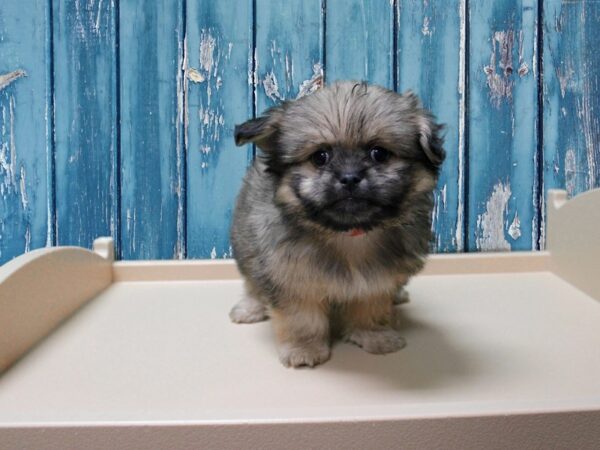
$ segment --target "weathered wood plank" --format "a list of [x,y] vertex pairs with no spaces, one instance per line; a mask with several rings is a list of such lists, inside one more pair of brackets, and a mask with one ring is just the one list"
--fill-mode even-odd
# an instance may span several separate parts
[[544,148],[544,190],[555,188],[565,188],[570,196],[600,186],[600,119],[598,113],[600,109],[600,56],[598,52],[600,45],[600,1],[572,1],[546,0],[544,4],[543,27],[544,46],[543,53],[543,97],[544,115],[543,120]]
[[183,182],[180,169],[183,163],[183,140],[181,123],[183,100],[182,74],[183,62],[183,2],[165,0],[153,2],[137,0],[120,3],[119,12],[119,47],[121,66],[120,74],[121,186],[121,254],[124,259],[150,259],[181,258],[183,254]]
[[189,257],[230,257],[229,230],[234,203],[241,184],[241,180],[252,157],[250,148],[236,148],[233,139],[233,131],[235,124],[246,120],[253,115],[253,61],[252,0],[241,1],[227,0],[217,2],[202,0],[187,3],[187,106],[186,117],[188,142],[187,187],[187,253]]
[[[600,165],[599,78],[600,2],[551,0],[543,1],[543,153],[537,153],[537,9],[543,0],[498,1],[434,0],[295,0],[282,5],[271,0],[146,2],[136,0],[118,3],[113,0],[32,1],[24,11],[19,2],[8,0],[0,5],[0,263],[29,249],[54,243],[71,244],[88,246],[100,234],[121,235],[121,255],[126,258],[157,258],[184,257],[187,228],[191,257],[230,256],[228,230],[234,199],[253,151],[233,146],[232,126],[282,99],[294,98],[319,84],[323,66],[329,83],[337,79],[364,79],[401,90],[412,88],[447,127],[446,142],[448,157],[440,182],[434,214],[437,251],[514,249],[534,249],[544,233],[538,209],[545,188],[565,187],[571,195],[600,185]],[[397,65],[394,69],[394,5],[397,9]],[[54,79],[52,74],[50,35],[54,32]],[[256,52],[253,56],[253,15],[256,19]],[[187,26],[187,48],[180,46]],[[544,185],[538,186],[541,162]],[[55,111],[55,156],[52,141]],[[54,198],[52,171],[57,171]],[[53,80],[57,105],[52,105]],[[460,81],[468,77],[466,91]]]
[[323,32],[322,11],[322,0],[293,0],[286,3],[286,7],[282,8],[280,2],[272,0],[256,0],[256,68],[258,85],[257,90],[257,110],[258,114],[274,104],[279,104],[282,100],[293,99],[307,94],[322,86],[323,80],[322,36]]
[[439,252],[463,251],[464,219],[464,110],[465,106],[464,77],[465,47],[465,0],[404,0],[398,2],[398,85],[399,91],[412,90],[418,94],[426,107],[434,113],[440,122],[446,124],[445,147],[447,154],[436,193],[433,220],[435,239],[434,249]]
[[50,16],[46,0],[36,0],[27,3],[26,7],[20,2],[0,2],[0,264],[24,252],[53,243],[51,173],[52,161],[51,128],[52,118],[50,66]]
[[90,0],[59,0],[53,3],[55,76],[56,212],[58,242],[61,246],[69,244],[90,247],[95,237],[111,235],[118,238],[118,221],[117,198],[118,193],[117,160],[117,130],[116,19],[115,1]]
[[469,2],[469,87],[468,159],[469,169],[468,204],[468,249],[475,251],[530,249],[536,247],[538,228],[537,216],[538,196],[536,153],[537,144],[536,127],[537,116],[536,39],[537,2],[533,0],[505,1],[487,1]]
[[328,83],[336,80],[345,79],[364,80],[393,89],[394,73],[393,61],[394,45],[394,12],[393,3],[388,0],[326,0],[326,79]]

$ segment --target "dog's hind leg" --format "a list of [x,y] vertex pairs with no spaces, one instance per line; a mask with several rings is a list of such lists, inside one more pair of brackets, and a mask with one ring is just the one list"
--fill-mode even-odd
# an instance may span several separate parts
[[250,284],[246,282],[246,291],[244,296],[230,311],[229,316],[232,322],[237,323],[254,323],[263,321],[268,319],[268,313],[266,304],[257,299],[257,295],[254,293]]
[[344,319],[346,328],[343,339],[360,347],[369,353],[384,354],[397,351],[405,346],[405,342],[395,328],[395,318],[392,298],[384,296],[380,298],[376,298],[353,301],[345,305],[345,315]]

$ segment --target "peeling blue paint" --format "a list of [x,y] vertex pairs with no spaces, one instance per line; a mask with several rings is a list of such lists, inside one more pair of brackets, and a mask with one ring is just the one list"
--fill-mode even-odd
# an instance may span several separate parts
[[228,236],[234,200],[254,149],[234,147],[233,126],[281,101],[304,95],[335,79],[362,79],[401,91],[413,89],[446,127],[447,158],[437,190],[433,221],[434,251],[525,250],[544,246],[544,190],[564,187],[572,195],[600,185],[600,109],[599,2],[557,0],[482,1],[450,0],[294,0],[283,4],[269,0],[251,0],[126,2],[111,0],[32,0],[25,11],[17,0],[4,0],[0,6],[0,263],[31,249],[58,243],[89,246],[98,235],[113,235],[122,258],[219,258],[232,256]]

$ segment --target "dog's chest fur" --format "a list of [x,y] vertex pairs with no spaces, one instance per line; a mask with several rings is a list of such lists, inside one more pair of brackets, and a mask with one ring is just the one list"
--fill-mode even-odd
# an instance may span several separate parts
[[380,232],[376,231],[359,236],[352,236],[341,233],[334,237],[321,241],[293,240],[282,242],[273,250],[277,257],[271,259],[272,264],[268,271],[273,277],[272,281],[290,296],[296,296],[328,299],[329,301],[340,302],[370,298],[393,293],[407,281],[408,277],[416,269],[412,266],[420,266],[421,261],[416,259],[412,260],[393,253],[390,249],[382,250],[383,239]]
[[421,231],[429,229],[427,200],[415,203],[421,206],[406,213],[404,225],[386,229],[377,229],[358,236],[352,236],[348,233],[308,233],[289,224],[273,202],[274,179],[265,173],[260,164],[256,163],[254,169],[250,170],[239,198],[234,219],[232,238],[239,270],[256,286],[260,286],[265,300],[279,301],[283,298],[291,300],[303,298],[322,299],[337,302],[370,298],[393,294],[412,275],[421,270],[428,243],[428,234]]

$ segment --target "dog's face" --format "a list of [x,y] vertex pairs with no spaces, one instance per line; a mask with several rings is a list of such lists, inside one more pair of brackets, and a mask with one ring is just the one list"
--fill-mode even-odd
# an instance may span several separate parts
[[253,141],[263,150],[266,166],[279,178],[275,200],[292,218],[337,231],[356,229],[369,230],[392,222],[402,214],[405,204],[417,195],[431,192],[435,186],[439,167],[444,158],[439,126],[434,123],[430,114],[422,109],[416,97],[410,93],[403,95],[375,86],[350,82],[335,84],[302,98],[268,110],[265,115],[236,127],[235,138],[238,145]]

